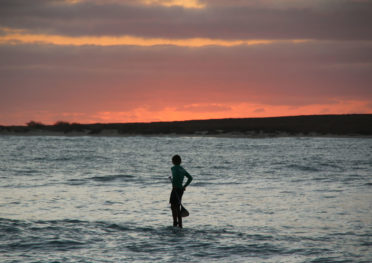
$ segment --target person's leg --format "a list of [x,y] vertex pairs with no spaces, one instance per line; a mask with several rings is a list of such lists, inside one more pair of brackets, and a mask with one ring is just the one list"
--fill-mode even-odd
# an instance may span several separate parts
[[177,210],[178,224],[178,225],[181,229],[183,226],[182,225],[182,221],[181,210],[180,205],[178,205]]
[[177,205],[175,204],[171,204],[172,215],[173,219],[173,225],[174,227],[177,226],[178,222],[177,223],[178,216]]
[[184,191],[182,190],[178,190],[177,194],[178,196],[179,203],[177,207],[177,215],[178,221],[178,225],[181,229],[183,227],[182,223],[181,208],[181,202],[183,194]]

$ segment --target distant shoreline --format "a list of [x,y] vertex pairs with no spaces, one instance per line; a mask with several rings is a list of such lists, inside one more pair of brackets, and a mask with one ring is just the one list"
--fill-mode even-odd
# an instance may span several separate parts
[[73,133],[51,132],[36,132],[14,133],[5,133],[1,132],[0,136],[8,136],[31,137],[53,137],[57,136],[64,137],[134,137],[138,136],[145,137],[200,137],[223,138],[249,138],[254,139],[277,138],[296,138],[294,137],[303,138],[371,138],[372,140],[372,135],[363,135],[359,134],[349,135],[327,134],[288,134],[284,133],[280,134],[265,134],[265,133],[254,135],[234,133],[230,134],[226,133],[227,134],[216,135],[218,134],[213,135],[189,134],[113,134],[107,134],[104,130],[103,133],[94,135],[86,133]]
[[288,137],[355,137],[372,138],[372,114],[352,114],[350,115],[314,115],[282,117],[260,118],[222,119],[200,120],[165,122],[137,123],[89,124],[83,124],[62,122],[58,122],[54,125],[46,125],[32,121],[24,126],[0,126],[0,135],[33,136],[92,136],[109,137],[113,136],[117,137],[124,136],[194,136],[236,138],[265,138]]

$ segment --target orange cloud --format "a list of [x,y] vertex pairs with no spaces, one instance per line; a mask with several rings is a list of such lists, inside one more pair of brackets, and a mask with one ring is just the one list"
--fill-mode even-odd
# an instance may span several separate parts
[[146,38],[131,36],[119,36],[115,37],[111,36],[81,36],[75,37],[59,35],[31,34],[19,29],[2,28],[2,31],[7,34],[0,36],[0,44],[36,44],[34,43],[73,46],[82,46],[86,45],[99,46],[139,46],[146,47],[162,45],[169,45],[183,47],[195,47],[214,46],[231,47],[245,45],[245,46],[281,43],[292,43],[294,44],[312,41],[307,39],[277,40],[264,39],[236,40],[225,40],[221,39],[199,38],[176,39],[156,38]]
[[[136,0],[125,1],[121,0],[106,0],[102,1],[96,0],[96,2],[100,2],[103,4],[108,2],[109,3],[131,3],[138,4],[153,5],[157,5],[166,7],[170,7],[177,6],[185,8],[198,8],[196,9],[204,8],[206,5],[202,3],[201,4],[199,0]],[[72,4],[76,4],[82,2],[87,2],[87,0],[65,0],[66,3]]]
[[179,6],[185,8],[204,8],[205,6],[206,5],[201,3],[197,0],[142,0],[145,4],[152,5],[159,5],[168,7],[175,6]]

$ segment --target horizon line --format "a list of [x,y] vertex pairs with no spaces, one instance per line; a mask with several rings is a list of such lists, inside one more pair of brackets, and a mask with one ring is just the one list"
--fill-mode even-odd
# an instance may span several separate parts
[[28,126],[28,123],[34,122],[35,124],[39,124],[45,126],[55,126],[59,124],[57,123],[63,124],[74,125],[95,125],[130,124],[142,124],[165,123],[185,122],[202,121],[225,120],[231,120],[254,119],[259,119],[282,118],[305,117],[328,116],[339,116],[362,115],[372,115],[372,113],[346,113],[342,114],[314,114],[292,115],[279,116],[261,117],[240,117],[222,118],[200,119],[188,119],[184,120],[162,121],[139,122],[106,122],[108,123],[101,122],[83,123],[75,122],[71,122],[63,120],[59,120],[52,124],[45,124],[40,121],[30,120],[24,124],[18,125],[14,124],[10,125],[6,125],[0,124],[1,127],[7,127]]

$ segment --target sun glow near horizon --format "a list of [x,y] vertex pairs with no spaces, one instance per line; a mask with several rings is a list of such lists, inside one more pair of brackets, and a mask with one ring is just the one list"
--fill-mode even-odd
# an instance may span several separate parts
[[173,107],[167,107],[159,109],[151,109],[151,107],[139,107],[126,111],[107,111],[85,112],[62,112],[56,113],[45,111],[34,111],[27,114],[20,114],[12,116],[10,120],[0,119],[0,125],[24,125],[30,121],[34,121],[46,124],[53,124],[57,121],[64,121],[72,123],[128,123],[151,122],[185,121],[190,120],[220,119],[229,118],[254,118],[277,117],[306,115],[341,114],[372,113],[368,109],[367,101],[340,102],[331,105],[312,105],[296,107],[290,107],[283,105],[273,106],[262,104],[241,103],[229,104],[218,104],[214,103],[206,104],[193,104],[187,105],[181,108]]

